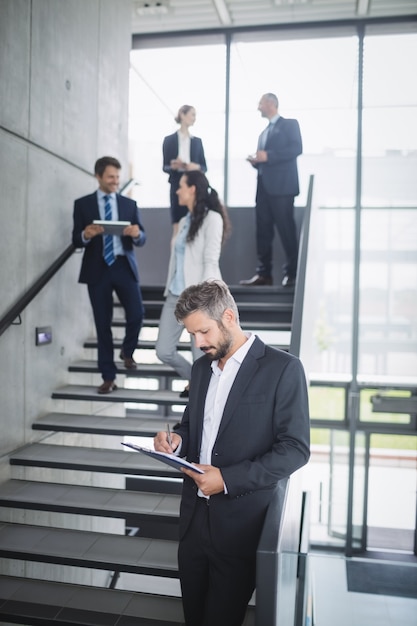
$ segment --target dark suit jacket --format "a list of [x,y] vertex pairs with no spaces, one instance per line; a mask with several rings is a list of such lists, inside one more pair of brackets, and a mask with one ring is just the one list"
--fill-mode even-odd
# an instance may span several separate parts
[[[176,131],[175,133],[165,137],[163,141],[163,171],[169,174],[169,182],[171,183],[173,180],[181,177],[182,173],[176,170],[172,170],[170,163],[172,160],[177,158],[178,154],[178,135]],[[190,160],[195,163],[199,164],[203,173],[207,172],[207,168],[202,141],[199,137],[191,137],[190,146]]]
[[[263,185],[267,193],[273,195],[288,195],[295,196],[299,194],[299,185],[297,165],[297,158],[302,152],[302,140],[299,125],[297,120],[280,117],[270,131],[264,148],[268,154],[268,161],[261,164],[262,176]],[[259,164],[254,166],[260,171]]]
[[[96,236],[87,244],[83,243],[81,234],[85,227],[100,218],[98,205],[97,192],[77,199],[74,204],[74,224],[72,237],[73,245],[77,248],[85,247],[79,279],[80,283],[92,284],[98,281],[105,267],[103,260],[103,236]],[[139,240],[135,243],[131,237],[121,237],[123,249],[135,278],[139,283],[139,276],[136,258],[133,245],[142,246],[146,240],[146,235],[143,227],[140,222],[139,211],[135,201],[117,194],[117,200],[119,220],[139,225],[141,232]]]
[[[278,480],[288,476],[307,462],[309,458],[309,417],[307,391],[304,370],[298,358],[267,346],[257,337],[240,368],[227,400],[216,441],[213,448],[211,464],[220,468],[229,494],[218,494],[210,498],[209,512],[213,543],[220,552],[231,554],[255,554],[266,512]],[[189,401],[180,426],[176,431],[182,438],[181,456],[186,456],[188,461],[198,463],[202,436],[205,399],[212,372],[209,358],[204,356],[193,364]],[[180,539],[184,536],[192,517],[198,491],[193,480],[185,476],[184,480],[180,520]]]

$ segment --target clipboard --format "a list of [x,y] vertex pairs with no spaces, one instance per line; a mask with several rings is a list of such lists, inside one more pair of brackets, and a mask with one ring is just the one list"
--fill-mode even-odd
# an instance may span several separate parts
[[173,454],[166,453],[157,451],[140,446],[133,443],[125,442],[127,443],[122,442],[122,445],[131,448],[136,451],[144,454],[148,456],[164,463],[180,471],[182,467],[190,469],[197,473],[204,474],[204,471],[180,457]]
[[123,230],[132,223],[128,221],[121,221],[99,220],[93,220],[93,224],[102,226],[104,229],[104,234],[109,235],[113,235],[120,236],[123,234]]

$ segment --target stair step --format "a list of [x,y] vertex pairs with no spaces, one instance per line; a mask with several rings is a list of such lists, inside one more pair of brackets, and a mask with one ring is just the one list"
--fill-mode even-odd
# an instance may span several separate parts
[[[139,339],[137,346],[137,349],[155,349],[156,340],[145,340]],[[97,348],[97,338],[93,337],[86,340],[83,345],[84,348]],[[177,346],[177,350],[191,350],[189,342],[178,342]],[[113,346],[115,350],[120,350],[122,347],[122,339],[118,338],[113,338]]]
[[98,394],[95,387],[84,385],[67,385],[55,390],[52,394],[52,398],[57,399],[98,401],[103,402],[132,403],[157,404],[160,405],[187,405],[187,399],[180,398],[178,392],[163,390],[147,390],[127,389],[120,387],[116,390],[108,394]]
[[172,417],[163,420],[159,418],[151,418],[147,415],[141,417],[119,417],[66,413],[51,413],[36,420],[32,425],[32,429],[36,430],[112,435],[140,437],[153,437],[160,430],[166,430],[166,425],[168,421],[171,427],[178,422],[178,418]]
[[10,464],[16,466],[58,468],[94,472],[104,472],[127,475],[137,475],[151,477],[177,478],[182,476],[180,471],[145,455],[138,452],[127,452],[122,445],[120,450],[92,448],[81,446],[68,446],[39,443],[35,443],[27,446],[10,455]]
[[[184,625],[184,619],[181,599],[178,597],[113,589],[109,589],[79,585],[13,577],[0,576],[0,620],[32,626],[78,626],[82,625],[97,626],[176,626]],[[255,626],[255,610],[253,606],[249,606],[242,626]]]
[[[137,369],[128,369],[120,362],[116,363],[118,372],[131,376],[142,377],[159,377],[163,376],[175,378],[180,378],[173,368],[167,365],[160,363],[144,364],[146,363],[137,363]],[[68,368],[70,372],[93,373],[99,373],[99,372],[96,360],[80,360],[72,363]]]
[[[97,626],[128,626],[133,624],[137,626],[177,626],[184,623],[181,598],[134,592],[39,580],[0,576],[0,619],[7,622],[39,626],[78,626],[82,625]],[[245,621],[245,626],[253,623]]]
[[[238,304],[240,321],[251,324],[268,321],[274,323],[278,322],[290,324],[292,316],[293,306],[292,301],[286,301],[282,302],[276,301],[260,301],[259,297],[251,301],[239,301]],[[163,303],[162,301],[146,301],[144,304],[148,321],[160,319]],[[113,321],[113,326],[125,326],[125,319],[116,315]]]
[[143,521],[154,523],[163,523],[177,526],[179,517],[180,496],[176,494],[148,493],[131,490],[116,489],[78,485],[52,483],[11,479],[0,485],[0,506],[10,508],[88,515],[126,519],[130,517],[138,526]]
[[[250,332],[265,331],[270,331],[282,333],[290,333],[292,324],[288,323],[263,322],[253,323],[249,323],[241,322],[241,328],[246,331]],[[136,349],[139,350],[155,350],[156,340],[145,340],[139,339]],[[277,339],[278,343],[274,340],[273,342],[266,342],[270,345],[279,349],[288,350],[289,342],[286,337],[284,341]],[[83,348],[96,349],[98,346],[96,338],[92,337],[86,340],[83,344]],[[184,341],[177,344],[177,350],[182,351],[191,351],[190,343]],[[113,346],[115,350],[120,350],[122,346],[122,339],[118,338],[113,338]],[[117,365],[121,372],[124,369],[120,361]],[[130,375],[133,370],[128,370]]]
[[76,530],[19,524],[0,523],[0,557],[80,567],[121,571],[137,574],[152,575],[173,578],[178,578],[178,567],[177,558],[178,542],[160,539]]
[[[294,287],[288,288],[284,288],[279,284],[271,286],[258,286],[254,287],[241,285],[229,285],[229,289],[239,306],[241,301],[260,301],[267,302],[288,301],[292,302],[294,298]],[[141,285],[142,296],[145,306],[148,301],[164,301],[163,293],[165,288],[164,286]],[[115,302],[115,307],[120,304]]]
[[[257,315],[247,316],[251,319],[240,318],[240,325],[243,330],[248,331],[256,331],[263,330],[280,332],[281,331],[291,331],[291,325],[292,313],[285,316],[283,321],[279,321],[275,316],[269,316],[270,320],[260,320]],[[125,324],[125,320],[116,316],[112,319],[112,326],[116,328],[124,328]],[[159,317],[152,320],[146,319],[143,323],[143,327],[159,327]],[[155,342],[147,340],[140,340],[138,344],[139,347],[143,347],[150,348],[154,347]],[[187,342],[179,343],[184,349],[189,346]],[[117,343],[115,339],[113,343]]]

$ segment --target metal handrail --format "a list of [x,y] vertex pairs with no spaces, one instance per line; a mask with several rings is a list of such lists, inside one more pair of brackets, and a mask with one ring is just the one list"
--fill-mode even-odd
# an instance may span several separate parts
[[291,336],[289,352],[296,356],[300,357],[301,338],[304,297],[308,249],[310,221],[311,216],[314,175],[310,175],[308,189],[307,198],[303,220],[301,231],[300,240],[298,262],[298,266],[294,296],[293,312],[291,328]]
[[73,253],[75,249],[71,243],[64,251],[51,265],[7,311],[0,320],[0,336],[9,328],[26,307],[50,280],[68,259]]

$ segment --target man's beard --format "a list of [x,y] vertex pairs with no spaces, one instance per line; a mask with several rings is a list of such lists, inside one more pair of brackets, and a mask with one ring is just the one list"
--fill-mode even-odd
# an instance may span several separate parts
[[[229,352],[233,344],[232,337],[228,332],[224,330],[223,333],[224,341],[221,342],[217,347],[213,346],[205,346],[204,348],[200,348],[212,361],[221,359],[225,357]],[[215,350],[215,353],[208,353],[207,350]]]

